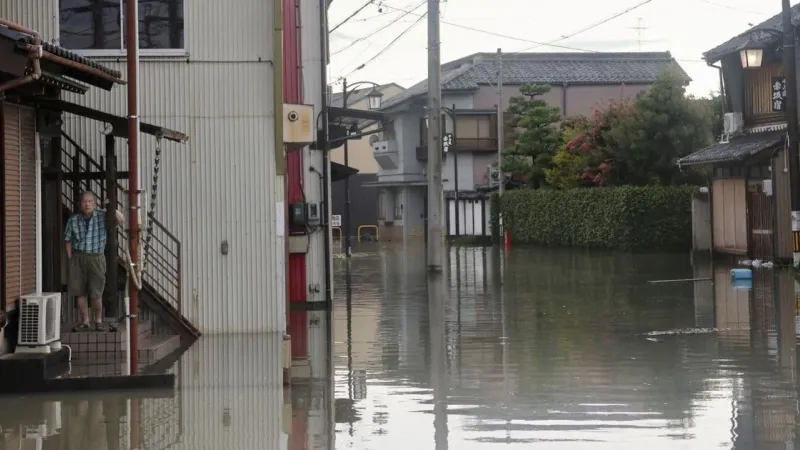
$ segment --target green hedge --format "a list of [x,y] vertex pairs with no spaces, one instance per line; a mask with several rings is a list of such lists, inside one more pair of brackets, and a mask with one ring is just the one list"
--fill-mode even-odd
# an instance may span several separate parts
[[492,198],[492,230],[498,230],[498,199],[503,213],[504,226],[510,233],[512,243],[551,246],[565,246],[630,250],[691,250],[692,234],[691,199],[697,188],[689,186],[674,187],[641,187],[589,188],[560,191],[545,189],[508,191],[500,200],[495,193]]

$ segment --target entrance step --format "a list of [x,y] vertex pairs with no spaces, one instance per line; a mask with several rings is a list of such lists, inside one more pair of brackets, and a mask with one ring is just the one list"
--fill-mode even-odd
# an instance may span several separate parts
[[152,364],[162,359],[179,349],[181,345],[181,340],[179,335],[172,335],[160,336],[152,335],[140,342],[139,355],[139,360],[141,364]]
[[[62,343],[68,345],[71,349],[74,355],[85,353],[105,353],[122,352],[127,334],[125,326],[118,326],[116,332],[105,331],[105,332],[90,331],[82,332],[73,332],[72,330],[75,324],[65,324],[62,328],[61,339]],[[139,324],[138,332],[141,341],[152,335],[152,325],[150,321],[144,321]]]

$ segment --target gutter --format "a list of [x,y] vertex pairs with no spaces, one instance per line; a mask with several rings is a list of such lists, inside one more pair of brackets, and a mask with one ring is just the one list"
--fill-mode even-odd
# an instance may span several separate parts
[[[108,74],[100,70],[75,61],[70,60],[46,51],[41,51],[41,58],[61,65],[73,68],[100,78],[110,82],[122,85],[128,84],[126,81]],[[35,46],[31,44],[22,44],[20,47],[29,51],[30,52]]]
[[720,94],[722,101],[722,114],[723,118],[727,111],[727,99],[724,84],[723,70],[721,66],[717,66],[712,63],[707,62],[707,66],[717,69],[719,74]]

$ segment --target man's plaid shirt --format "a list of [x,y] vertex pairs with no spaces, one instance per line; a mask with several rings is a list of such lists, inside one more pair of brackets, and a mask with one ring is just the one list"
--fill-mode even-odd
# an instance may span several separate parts
[[104,253],[107,239],[106,216],[106,212],[102,210],[94,210],[92,215],[87,218],[81,213],[74,213],[68,220],[64,235],[64,242],[71,242],[73,250],[84,253],[97,254]]

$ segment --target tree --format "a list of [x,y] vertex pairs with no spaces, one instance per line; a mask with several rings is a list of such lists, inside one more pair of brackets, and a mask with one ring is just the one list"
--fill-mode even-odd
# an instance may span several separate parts
[[671,71],[665,71],[659,77],[658,81],[646,91],[639,95],[634,104],[633,113],[614,124],[609,133],[609,137],[616,145],[612,152],[613,158],[617,163],[618,178],[626,184],[655,184],[668,185],[684,182],[685,178],[677,166],[677,160],[711,143],[710,120],[706,119],[701,112],[686,95],[684,78]]
[[527,84],[520,88],[521,96],[512,97],[509,104],[507,126],[514,130],[510,136],[514,143],[512,147],[505,150],[503,159],[504,171],[511,172],[523,177],[529,185],[535,188],[540,188],[545,181],[545,171],[551,167],[553,155],[562,142],[561,132],[556,125],[561,119],[559,108],[551,106],[539,97],[549,92],[550,88],[546,86]]
[[[582,186],[645,185],[657,184],[664,185],[681,184],[693,181],[693,173],[681,171],[677,166],[678,159],[709,144],[721,123],[714,100],[698,100],[686,95],[683,77],[671,72],[663,72],[656,83],[633,100],[611,101],[607,107],[596,111],[592,118],[586,120],[578,131],[577,136],[571,138],[554,159],[554,167],[548,173],[551,180],[562,187],[575,186],[574,180],[577,175]],[[586,163],[583,168],[577,169],[581,162]]]

